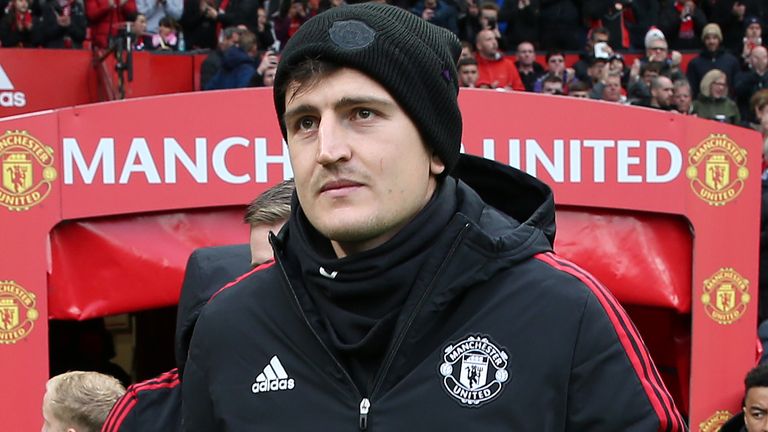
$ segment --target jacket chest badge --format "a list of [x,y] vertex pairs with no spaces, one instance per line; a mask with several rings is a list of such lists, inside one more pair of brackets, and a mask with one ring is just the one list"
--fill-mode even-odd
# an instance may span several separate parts
[[509,379],[508,364],[508,355],[505,350],[501,349],[486,336],[478,335],[471,335],[462,340],[448,345],[444,350],[443,362],[439,367],[439,371],[443,378],[443,386],[447,393],[461,404],[470,407],[477,407],[489,402],[498,396]]

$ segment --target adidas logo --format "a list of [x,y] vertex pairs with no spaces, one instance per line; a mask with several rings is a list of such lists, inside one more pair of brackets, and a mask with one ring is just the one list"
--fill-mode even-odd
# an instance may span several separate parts
[[252,386],[252,392],[256,394],[259,393],[272,391],[291,390],[294,388],[294,380],[289,377],[277,356],[273,356],[269,363],[257,377]]
[[0,64],[0,106],[5,107],[24,107],[26,104],[26,96],[24,92],[16,91],[14,86],[7,74]]

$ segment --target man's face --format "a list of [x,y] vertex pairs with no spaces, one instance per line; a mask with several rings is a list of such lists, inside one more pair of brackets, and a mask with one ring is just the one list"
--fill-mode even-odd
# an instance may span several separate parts
[[743,409],[744,413],[744,419],[747,432],[768,432],[768,387],[753,387],[748,390],[745,399],[745,405]]
[[658,71],[652,70],[648,70],[643,73],[642,78],[642,79],[647,86],[651,86],[650,85],[653,79],[658,77],[659,75]]
[[544,82],[542,88],[542,92],[546,94],[563,94],[563,87],[561,82]]
[[674,89],[673,93],[673,97],[674,103],[679,111],[687,114],[690,110],[692,100],[690,87],[686,86],[681,86]]
[[477,50],[485,57],[493,57],[496,53],[498,49],[498,42],[495,36],[490,30],[484,30],[479,32],[476,38],[476,42]]
[[761,46],[756,46],[750,54],[750,59],[753,69],[754,70],[765,71],[768,66],[768,49]]
[[606,67],[606,62],[602,61],[595,61],[589,68],[587,72],[589,77],[594,81],[598,80],[602,77],[604,68]]
[[745,32],[745,36],[750,39],[756,39],[761,37],[762,30],[760,24],[755,23],[751,23],[747,28]]
[[665,77],[659,77],[658,80],[658,87],[652,88],[651,92],[652,96],[656,101],[662,107],[671,105],[673,97],[673,84],[671,80]]
[[705,35],[704,42],[705,46],[708,51],[712,52],[717,51],[720,45],[720,38],[714,34],[710,34]]
[[474,56],[472,51],[470,47],[466,46],[462,46],[460,57],[460,59],[469,58],[473,58]]
[[648,47],[646,47],[646,55],[649,61],[655,61],[662,62],[666,60],[668,52],[668,46],[666,41],[661,39],[656,39],[651,41]]
[[29,7],[28,0],[15,0],[14,2],[16,10],[21,13],[25,13],[28,11]]
[[139,35],[144,34],[146,31],[147,25],[147,21],[146,17],[142,14],[138,14],[134,22],[134,32]]
[[606,80],[605,85],[603,92],[603,100],[614,102],[620,101],[621,97],[621,85],[620,78],[618,77],[609,76]]
[[497,25],[498,21],[498,11],[494,9],[481,9],[480,22],[483,29],[495,29]]
[[533,64],[535,60],[535,53],[533,45],[527,42],[523,42],[518,45],[517,54],[517,59],[522,65],[529,66]]
[[299,201],[308,220],[321,234],[330,239],[337,256],[341,257],[376,247],[390,239],[422,209],[432,196],[437,184],[436,176],[444,170],[444,164],[426,148],[415,125],[385,88],[364,74],[352,69],[344,68],[324,78],[313,86],[296,91],[296,85],[288,86],[285,119],[289,152]]
[[257,23],[260,25],[265,25],[267,21],[267,14],[264,8],[258,8],[257,13]]
[[558,75],[562,73],[565,69],[564,56],[557,54],[559,55],[552,55],[547,61],[548,71],[553,74]]
[[282,221],[271,225],[263,224],[254,225],[250,229],[250,237],[249,242],[251,254],[251,265],[255,267],[267,261],[273,257],[273,251],[269,242],[268,236],[270,232],[278,233],[286,221]]
[[478,77],[478,70],[477,65],[471,64],[467,64],[469,65],[464,65],[459,68],[459,74],[462,87],[475,87]]
[[586,90],[581,90],[575,91],[571,90],[568,95],[577,98],[582,98],[586,99],[589,98],[589,92]]

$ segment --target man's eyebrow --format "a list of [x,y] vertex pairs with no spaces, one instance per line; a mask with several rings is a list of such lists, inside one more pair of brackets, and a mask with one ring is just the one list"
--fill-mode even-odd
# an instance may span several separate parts
[[[334,108],[337,110],[354,106],[367,105],[373,105],[381,107],[395,107],[396,103],[390,100],[384,98],[364,96],[360,97],[356,97],[343,97],[334,104]],[[319,110],[314,106],[310,104],[302,104],[285,111],[283,119],[292,118],[303,115],[316,113]]]

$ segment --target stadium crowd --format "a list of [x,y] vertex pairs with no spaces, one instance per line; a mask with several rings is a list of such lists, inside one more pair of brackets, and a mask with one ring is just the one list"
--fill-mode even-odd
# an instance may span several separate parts
[[[534,92],[583,97],[668,110],[768,131],[768,92],[761,92],[768,84],[768,53],[761,34],[768,15],[768,3],[754,0],[388,0],[430,22],[453,31],[463,41],[464,51],[459,65],[462,86]],[[211,50],[201,72],[202,89],[216,89],[271,85],[281,48],[307,19],[330,8],[345,4],[343,0],[0,0],[0,45],[8,47],[83,48],[107,49],[114,40],[130,35],[132,49],[168,51]],[[567,67],[571,52],[579,52],[578,61]],[[537,62],[537,52],[546,53],[544,65]],[[633,61],[624,60],[628,52],[640,53]],[[681,50],[696,58],[684,63]]]

